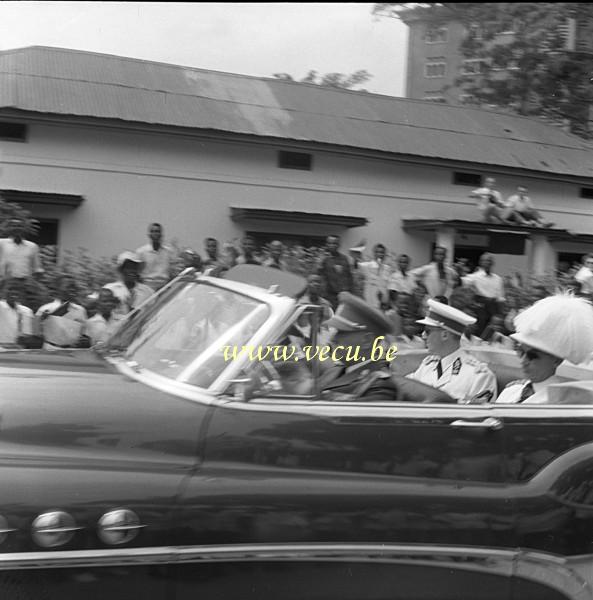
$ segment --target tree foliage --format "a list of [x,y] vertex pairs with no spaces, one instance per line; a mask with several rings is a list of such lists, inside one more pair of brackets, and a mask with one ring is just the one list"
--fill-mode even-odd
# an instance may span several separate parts
[[[400,16],[411,11],[420,11],[423,17],[436,24],[453,19],[464,24],[466,35],[458,49],[464,58],[482,59],[480,73],[461,72],[454,83],[465,93],[471,95],[477,104],[504,108],[522,115],[542,117],[549,121],[569,124],[571,132],[589,138],[588,124],[593,96],[593,48],[590,44],[591,32],[587,25],[593,21],[593,5],[582,3],[448,3],[430,4],[391,3],[376,4],[373,10],[379,16]],[[584,50],[568,43],[568,31],[575,26],[582,31],[581,38],[589,39],[589,48]]]
[[[287,73],[276,73],[272,75],[276,78],[291,81],[297,81],[303,83],[308,83],[323,86],[344,89],[352,89],[369,81],[373,76],[365,70],[359,70],[350,74],[336,73],[328,73],[321,76],[316,70],[310,70],[306,76],[299,80]],[[357,90],[361,92],[366,90]]]

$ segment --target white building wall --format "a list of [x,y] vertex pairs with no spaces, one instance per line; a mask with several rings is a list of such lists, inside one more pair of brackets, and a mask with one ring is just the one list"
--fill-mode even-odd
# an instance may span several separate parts
[[[277,149],[307,152],[284,141],[277,143],[251,143],[194,136],[103,127],[32,122],[27,143],[0,142],[3,164],[0,173],[0,188],[84,195],[85,201],[77,209],[32,207],[36,217],[60,218],[60,248],[74,250],[80,246],[96,256],[110,256],[145,243],[147,225],[154,221],[163,223],[167,239],[202,250],[202,240],[209,235],[224,241],[239,238],[245,229],[318,235],[342,233],[344,248],[366,238],[368,247],[382,241],[393,252],[407,252],[417,265],[428,260],[434,235],[404,233],[401,219],[424,218],[473,220],[479,217],[473,201],[467,197],[472,188],[452,184],[453,169],[314,149],[312,172],[277,168]],[[593,201],[578,198],[578,185],[546,180],[519,178],[495,174],[502,194],[508,197],[519,183],[528,185],[534,202],[558,227],[581,232],[593,232]],[[250,224],[246,227],[230,220],[230,206],[287,210],[366,217],[370,222],[367,227],[337,231],[312,223],[305,232],[302,225]],[[517,268],[517,260],[511,259],[508,267]]]

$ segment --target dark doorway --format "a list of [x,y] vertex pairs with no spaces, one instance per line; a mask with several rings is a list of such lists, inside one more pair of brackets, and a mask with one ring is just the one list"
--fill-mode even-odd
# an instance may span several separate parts
[[456,246],[454,254],[455,254],[453,262],[457,262],[460,259],[467,259],[467,264],[471,273],[478,265],[480,256],[488,250],[484,248],[469,247],[465,246]]
[[571,267],[576,266],[580,266],[582,262],[582,257],[584,253],[559,253],[557,263],[559,272],[568,272]]
[[39,227],[37,235],[31,235],[27,238],[41,246],[48,245],[52,245],[56,246],[58,242],[58,237],[59,221],[56,219],[37,219],[39,223]]

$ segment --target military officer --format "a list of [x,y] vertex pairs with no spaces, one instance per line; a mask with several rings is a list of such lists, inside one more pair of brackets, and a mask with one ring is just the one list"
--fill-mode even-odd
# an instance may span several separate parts
[[508,384],[495,402],[500,403],[515,403],[536,404],[548,402],[548,387],[563,380],[556,375],[557,368],[565,359],[576,364],[583,362],[593,351],[593,306],[585,299],[565,294],[560,294],[540,300],[519,314],[514,321],[516,332],[510,336],[517,344],[516,350],[521,360],[521,366],[527,379],[514,381]]
[[483,403],[495,400],[497,393],[496,377],[486,364],[481,362],[460,347],[461,337],[466,327],[475,323],[476,319],[457,309],[429,298],[427,317],[416,322],[425,326],[424,335],[429,354],[415,371],[407,377],[441,390],[456,399],[458,403]]
[[329,344],[334,355],[339,356],[339,360],[325,361],[320,363],[320,386],[322,390],[331,390],[343,393],[352,393],[373,371],[382,370],[389,374],[388,352],[392,360],[395,355],[395,346],[391,346],[385,337],[393,332],[393,325],[379,310],[372,307],[360,298],[348,292],[341,292],[338,296],[338,305],[334,316],[324,323],[331,328],[332,334]]

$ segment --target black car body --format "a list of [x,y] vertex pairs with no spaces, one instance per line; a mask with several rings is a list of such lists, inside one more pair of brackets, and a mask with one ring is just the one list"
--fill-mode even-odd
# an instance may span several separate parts
[[122,328],[101,351],[7,352],[1,356],[0,437],[0,589],[3,598],[211,598],[438,599],[449,598],[593,599],[593,406],[581,405],[472,405],[390,401],[372,402],[315,393],[297,396],[277,390],[243,392],[252,371],[262,369],[245,354],[232,361],[222,358],[221,347],[236,344],[256,347],[277,343],[306,308],[274,287],[263,289],[239,281],[199,277],[187,272],[129,316]]

